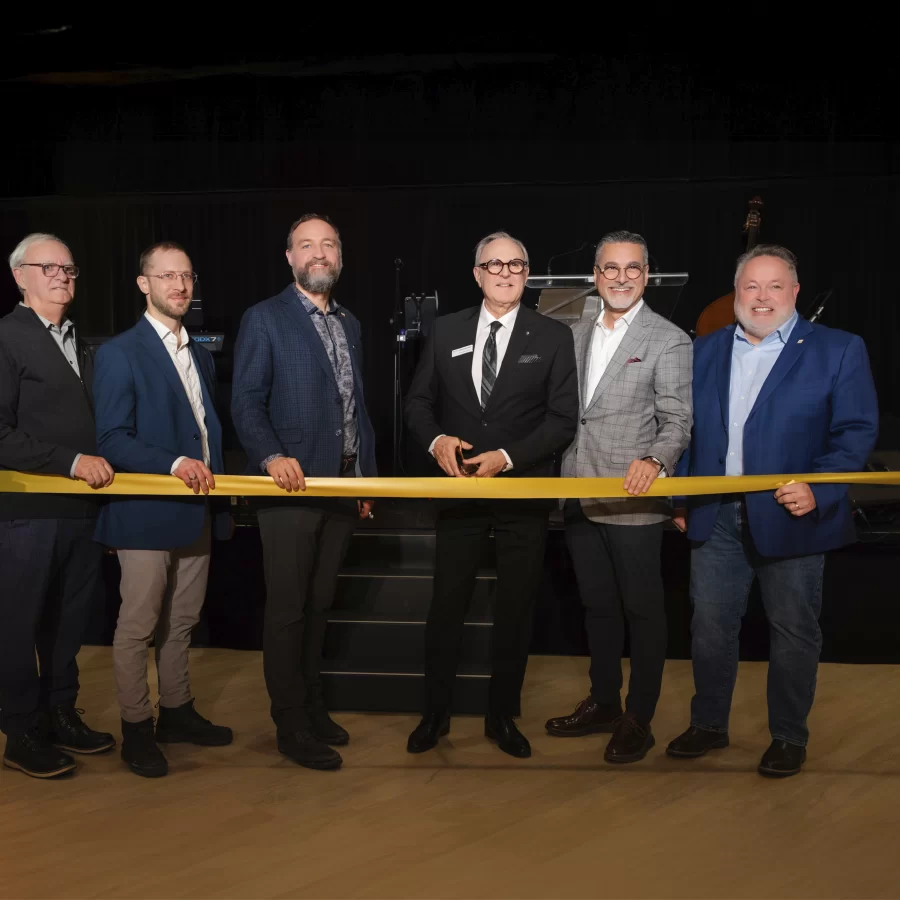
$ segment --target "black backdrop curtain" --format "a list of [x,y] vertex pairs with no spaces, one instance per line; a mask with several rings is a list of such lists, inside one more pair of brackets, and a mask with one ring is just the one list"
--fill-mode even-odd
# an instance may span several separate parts
[[[403,292],[438,291],[442,312],[451,312],[480,301],[471,272],[473,247],[482,235],[501,227],[521,238],[529,249],[534,275],[543,271],[551,255],[597,241],[605,231],[624,227],[644,234],[660,271],[688,271],[691,277],[674,310],[673,321],[689,331],[706,304],[730,290],[748,198],[758,193],[764,200],[762,239],[785,244],[799,255],[800,311],[810,311],[817,294],[834,289],[820,322],[861,334],[868,345],[884,414],[900,414],[900,370],[893,357],[900,328],[893,262],[900,237],[898,176],[857,176],[735,181],[628,181],[573,185],[505,184],[422,187],[22,198],[0,202],[0,233],[7,253],[28,231],[52,231],[69,243],[82,270],[73,315],[83,334],[112,335],[132,325],[142,305],[134,280],[139,252],[155,240],[172,239],[185,245],[199,274],[206,329],[226,332],[226,351],[219,364],[222,381],[230,381],[229,355],[244,309],[284,288],[291,276],[283,254],[289,224],[310,209],[332,216],[342,231],[345,267],[336,296],[359,316],[363,327],[368,398],[379,437],[379,455],[383,468],[390,463],[394,334],[389,322],[394,300],[394,258],[401,258]],[[590,271],[591,250],[559,259],[553,272]],[[17,296],[11,279],[4,279],[0,296],[0,314],[10,309]],[[654,301],[663,314],[670,314],[677,291],[658,291]],[[535,305],[538,293],[528,290],[525,301]]]

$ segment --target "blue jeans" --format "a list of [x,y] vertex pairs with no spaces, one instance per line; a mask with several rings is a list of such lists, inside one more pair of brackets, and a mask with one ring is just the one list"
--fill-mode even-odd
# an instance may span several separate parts
[[755,548],[747,526],[742,500],[721,503],[714,531],[708,540],[694,545],[691,553],[692,656],[695,692],[691,706],[691,724],[698,728],[726,733],[738,667],[740,626],[754,577],[759,577],[762,600],[770,627],[770,654],[767,689],[769,727],[772,738],[803,746],[808,742],[807,718],[814,699],[818,662],[822,642],[818,619],[821,612],[824,554],[787,558],[762,557]]

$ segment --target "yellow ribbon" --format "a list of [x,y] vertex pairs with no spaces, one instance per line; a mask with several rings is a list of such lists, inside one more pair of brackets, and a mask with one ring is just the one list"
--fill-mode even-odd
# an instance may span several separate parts
[[[418,477],[414,478],[307,478],[305,491],[299,496],[369,498],[492,499],[629,498],[629,494],[622,489],[623,478],[476,478]],[[900,485],[900,472],[858,472],[694,477],[657,479],[644,496],[660,497],[773,491],[786,483]],[[133,474],[117,474],[112,485],[95,491],[83,482],[63,477],[0,471],[0,493],[29,493],[172,496],[185,497],[193,493],[181,480],[172,476]],[[218,475],[213,496],[289,496],[267,476],[236,476]]]

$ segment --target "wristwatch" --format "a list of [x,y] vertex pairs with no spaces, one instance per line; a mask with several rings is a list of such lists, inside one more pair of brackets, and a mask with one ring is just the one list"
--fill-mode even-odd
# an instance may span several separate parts
[[643,461],[651,461],[657,464],[659,467],[660,472],[666,471],[665,467],[661,460],[660,460],[654,456],[647,456],[642,458]]

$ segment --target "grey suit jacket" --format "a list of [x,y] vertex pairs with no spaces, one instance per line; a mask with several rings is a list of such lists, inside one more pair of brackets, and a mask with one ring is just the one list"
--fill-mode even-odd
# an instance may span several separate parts
[[[596,318],[573,326],[579,385],[579,426],[575,439],[563,456],[562,473],[564,477],[624,477],[632,460],[652,455],[662,461],[669,476],[674,474],[676,464],[688,444],[692,425],[692,343],[687,334],[651,310],[645,302],[635,317],[609,363],[593,395],[587,402],[584,395]],[[581,499],[584,514],[593,521],[610,524],[639,525],[659,523],[671,517],[671,508],[667,497],[627,499]]]

